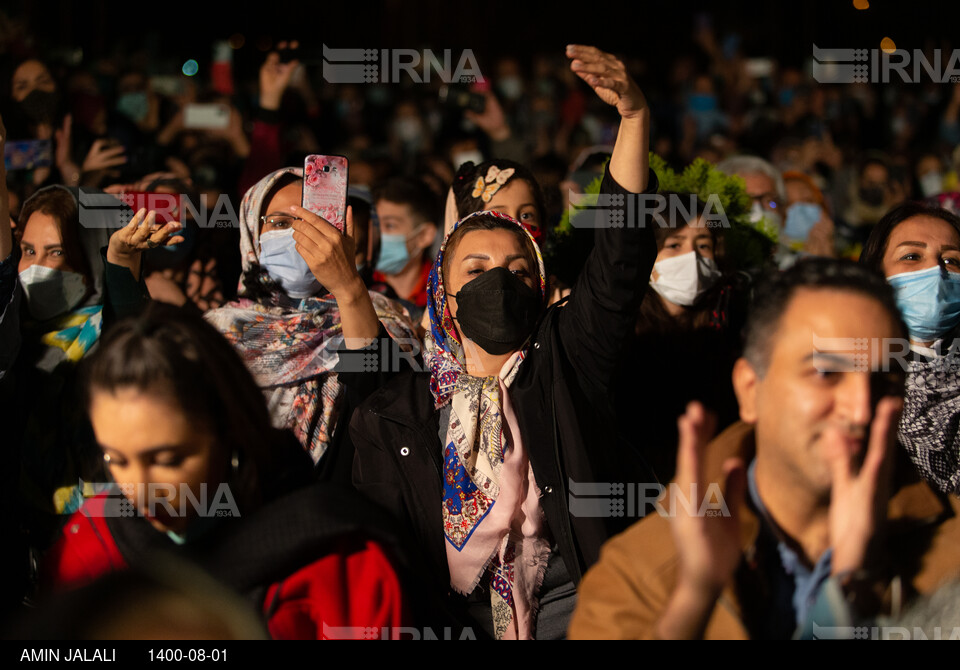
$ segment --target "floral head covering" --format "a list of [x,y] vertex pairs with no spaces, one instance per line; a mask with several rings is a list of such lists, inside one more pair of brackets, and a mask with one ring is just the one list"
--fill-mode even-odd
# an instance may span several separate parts
[[464,360],[462,346],[449,309],[442,275],[446,246],[452,234],[461,226],[475,217],[484,216],[493,217],[515,225],[523,231],[532,245],[538,267],[540,293],[543,300],[546,295],[546,276],[542,256],[539,247],[528,229],[515,219],[505,214],[493,211],[479,211],[468,215],[455,224],[441,246],[428,279],[428,295],[427,310],[430,321],[430,329],[427,335],[426,357],[434,373],[431,379],[431,390],[437,407],[445,404],[453,390],[459,372],[463,370]]

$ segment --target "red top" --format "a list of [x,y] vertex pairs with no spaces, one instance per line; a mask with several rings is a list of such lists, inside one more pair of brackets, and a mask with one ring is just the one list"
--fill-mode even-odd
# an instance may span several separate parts
[[[356,639],[389,637],[391,633],[409,624],[400,582],[389,560],[379,544],[369,540],[357,547],[357,543],[343,540],[335,551],[319,558],[268,588],[262,608],[270,635],[275,639],[324,639],[341,638]],[[82,586],[111,571],[126,569],[128,565],[109,530],[104,513],[105,496],[98,496],[87,501],[82,509],[72,514],[60,538],[45,557],[42,574],[54,589],[61,589]]]
[[[424,308],[427,304],[428,284],[429,276],[435,262],[427,258],[423,263],[420,276],[414,289],[409,297],[401,296],[400,297],[414,304],[418,307]],[[388,283],[386,277],[383,273],[376,271],[373,276],[374,281]]]

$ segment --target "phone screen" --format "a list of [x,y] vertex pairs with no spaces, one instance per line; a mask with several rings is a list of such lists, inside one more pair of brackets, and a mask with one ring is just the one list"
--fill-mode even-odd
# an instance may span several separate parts
[[348,179],[348,162],[345,157],[336,155],[307,155],[304,164],[304,180],[302,200],[302,207],[321,217],[344,233],[345,229],[346,203]]
[[183,123],[185,128],[204,129],[224,129],[228,127],[230,119],[230,110],[226,105],[218,104],[204,104],[192,103],[185,105]]
[[52,165],[52,144],[50,140],[25,140],[23,141],[7,141],[4,146],[4,162],[7,170],[28,170],[43,167],[48,167]]

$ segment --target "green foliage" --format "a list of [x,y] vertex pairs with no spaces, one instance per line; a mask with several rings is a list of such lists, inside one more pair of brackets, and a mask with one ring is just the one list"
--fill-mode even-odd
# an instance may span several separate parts
[[[705,159],[697,158],[680,173],[672,169],[661,156],[651,152],[649,157],[650,165],[658,179],[660,192],[693,193],[716,215],[721,213],[725,220],[723,233],[725,254],[733,267],[746,270],[758,270],[768,263],[778,243],[778,230],[766,217],[755,223],[750,221],[752,201],[746,192],[744,180],[738,176],[725,175]],[[565,210],[559,224],[549,234],[544,249],[545,261],[560,278],[576,276],[588,250],[592,247],[592,230],[574,226],[571,219],[571,208],[574,216],[592,216],[590,212],[578,211],[596,204],[603,176],[599,176],[586,187],[584,202]]]

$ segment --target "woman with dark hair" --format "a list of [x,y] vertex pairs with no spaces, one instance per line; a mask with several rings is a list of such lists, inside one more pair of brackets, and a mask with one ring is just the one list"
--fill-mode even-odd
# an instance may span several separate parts
[[273,428],[262,395],[236,352],[211,325],[179,308],[153,302],[140,317],[115,325],[100,350],[84,363],[85,406],[114,484],[106,493],[88,501],[69,521],[65,532],[45,560],[46,578],[57,586],[77,586],[115,570],[147,564],[161,552],[173,552],[189,558],[253,601],[273,637],[319,639],[340,626],[400,626],[406,621],[400,581],[389,556],[396,548],[379,512],[347,488],[312,484],[312,463],[289,432]]
[[894,289],[897,303],[909,331],[908,369],[904,407],[897,436],[922,476],[933,485],[947,493],[960,494],[960,354],[955,346],[960,332],[960,217],[942,208],[917,202],[908,202],[889,211],[874,228],[861,254],[860,263],[882,274]]
[[[496,638],[562,638],[576,597],[576,583],[623,520],[579,513],[570,502],[581,482],[646,481],[617,439],[608,398],[621,347],[631,328],[654,260],[656,246],[649,220],[630,221],[621,228],[598,227],[595,247],[567,302],[547,308],[546,279],[539,249],[527,224],[499,211],[477,211],[462,218],[441,247],[431,275],[423,371],[390,376],[355,412],[350,429],[355,446],[354,481],[359,490],[393,511],[423,546],[434,592],[443,594],[469,624]],[[657,181],[648,168],[648,109],[645,98],[619,60],[592,47],[570,46],[571,69],[589,84],[603,101],[617,108],[622,123],[601,191],[624,201],[636,194],[656,191]],[[514,184],[528,192],[516,202],[536,209],[529,184],[515,170],[506,176],[497,168],[471,185],[491,207],[504,187]],[[384,347],[378,347],[383,372],[387,371]],[[374,337],[376,323],[368,324],[366,336]]]
[[[141,211],[123,228],[119,218],[125,210],[113,196],[86,190],[82,226],[78,190],[57,186],[42,189],[24,203],[20,213],[21,238],[15,250],[9,228],[0,229],[0,424],[4,429],[5,473],[2,489],[10,498],[11,517],[17,520],[17,533],[10,535],[9,547],[22,543],[37,548],[47,547],[58,532],[62,514],[76,505],[78,480],[96,480],[101,467],[86,420],[74,401],[75,364],[96,348],[103,325],[141,300],[142,292],[128,263],[132,250],[177,240],[178,223],[154,229],[151,218]],[[0,220],[7,216],[6,172],[0,166]],[[13,570],[7,585],[17,583],[28,565],[25,560]],[[6,133],[0,120],[0,148]]]
[[[708,226],[704,202],[687,194],[661,193],[671,204],[668,209],[678,216],[680,203],[685,207],[691,203],[689,220],[670,226],[654,226],[658,252],[649,281],[650,287],[641,303],[635,329],[625,345],[615,395],[618,420],[622,434],[637,448],[662,484],[672,479],[676,462],[677,418],[683,414],[688,403],[697,400],[716,415],[719,431],[739,418],[731,379],[733,365],[740,352],[740,334],[745,314],[745,274],[723,271],[724,253],[722,228]],[[637,384],[638,379],[655,380],[648,384]]]

